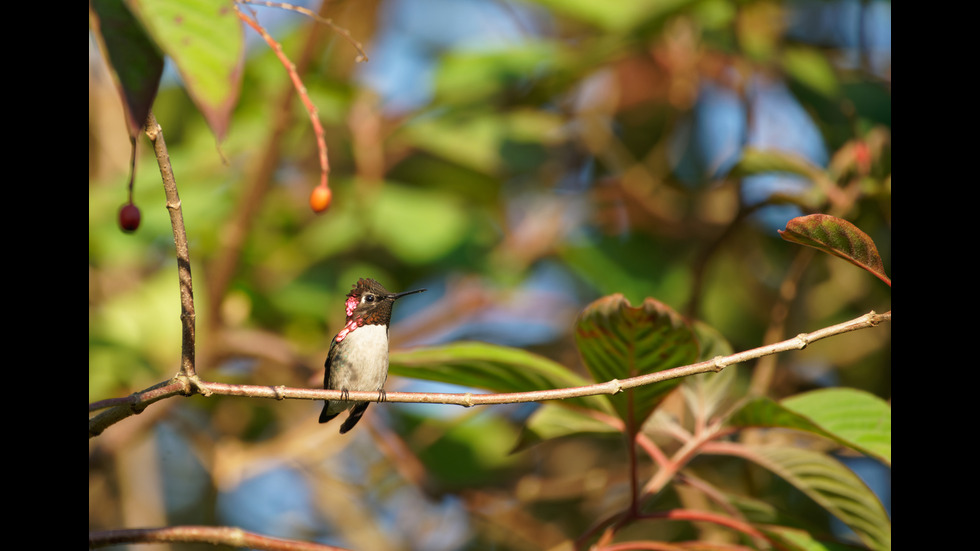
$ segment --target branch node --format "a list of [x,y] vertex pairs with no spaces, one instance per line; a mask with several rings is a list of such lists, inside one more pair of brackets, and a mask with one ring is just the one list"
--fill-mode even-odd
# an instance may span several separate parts
[[468,408],[473,406],[472,399],[472,393],[468,392],[464,394],[463,401],[463,406]]
[[808,337],[806,333],[801,333],[796,336],[796,338],[799,343],[799,349],[805,349],[809,343]]
[[181,379],[184,385],[184,389],[182,393],[185,396],[190,396],[196,393],[198,393],[205,397],[208,397],[212,395],[212,391],[203,384],[198,375],[189,376],[183,375],[178,375],[177,378]]
[[724,356],[717,356],[713,358],[713,364],[715,368],[715,372],[721,372],[724,368],[728,366],[728,363],[724,361]]
[[609,384],[613,386],[614,388],[612,392],[609,393],[611,394],[617,394],[623,392],[623,389],[621,383],[618,379],[614,379],[609,381]]
[[161,128],[159,124],[145,124],[144,131],[147,136],[152,142],[156,142]]
[[279,385],[272,387],[275,393],[276,399],[280,401],[284,400],[285,396],[284,392],[286,387],[283,385]]
[[133,413],[137,415],[141,413],[145,410],[145,405],[141,404],[138,392],[135,392],[129,396],[133,400],[129,405],[130,409]]

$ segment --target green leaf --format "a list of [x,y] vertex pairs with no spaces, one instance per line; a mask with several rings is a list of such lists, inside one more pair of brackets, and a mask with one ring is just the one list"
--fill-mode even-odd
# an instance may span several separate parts
[[127,0],[129,6],[161,48],[174,62],[181,76],[187,91],[219,140],[223,139],[228,127],[231,112],[237,102],[241,84],[244,59],[244,33],[232,0]]
[[[624,379],[692,363],[697,359],[699,347],[694,332],[673,309],[651,298],[646,298],[640,307],[634,307],[620,294],[615,294],[600,299],[587,306],[577,320],[575,333],[576,341],[585,364],[596,381],[602,382],[614,379]],[[639,430],[644,421],[669,392],[681,382],[679,378],[631,389],[610,398],[618,415],[626,422],[627,430],[632,434]]]
[[779,403],[767,398],[757,398],[748,402],[728,420],[732,426],[758,426],[786,428],[814,433],[832,439],[841,444],[876,458],[887,464],[891,465],[891,410],[884,401],[868,393],[850,389],[825,389],[806,393],[786,399]]
[[591,0],[534,0],[539,4],[556,14],[574,19],[608,31],[617,30],[624,30],[634,25],[646,10],[650,2],[646,0],[628,0],[612,3],[604,3]]
[[504,93],[509,89],[520,87],[544,78],[568,63],[567,56],[556,43],[540,42],[524,44],[517,47],[488,51],[449,51],[441,60],[434,78],[434,91],[435,101],[448,104],[457,104],[496,101],[495,97]]
[[885,401],[874,395],[860,390],[843,388],[833,388],[811,391],[782,400],[781,404],[786,408],[810,419],[840,442],[859,451],[878,458],[891,466],[891,408]]
[[778,172],[796,174],[814,180],[821,176],[822,170],[802,156],[794,153],[772,149],[762,150],[749,147],[743,150],[741,157],[730,173],[731,177],[741,177],[772,172]]
[[418,187],[411,187],[388,182],[381,193],[374,199],[364,216],[359,219],[360,229],[397,258],[411,264],[428,264],[438,261],[464,242],[472,226],[473,218],[451,194]]
[[[590,383],[553,360],[520,349],[479,342],[459,342],[441,346],[421,348],[404,351],[391,351],[389,372],[400,376],[486,389],[495,392],[519,392],[585,386]],[[566,399],[562,402],[608,413],[613,413],[605,395]]]
[[638,27],[649,26],[654,22],[661,21],[690,4],[692,0],[619,0],[615,2],[597,2],[593,0],[533,0],[553,13],[589,24],[603,30],[624,32]]
[[891,523],[884,508],[878,499],[859,477],[833,458],[821,453],[799,448],[776,446],[748,446],[738,445],[737,455],[753,461],[776,474],[801,491],[853,530],[864,543],[874,549],[886,550],[891,548]]
[[[684,378],[682,390],[687,407],[697,416],[706,419],[711,417],[723,407],[737,399],[734,389],[737,377],[737,364],[726,366],[720,373],[703,373]],[[734,352],[726,339],[714,328],[698,320],[693,325],[698,341],[700,350],[698,361],[704,361],[719,356],[729,356]]]
[[519,439],[512,452],[520,451],[544,441],[567,436],[579,436],[587,434],[618,434],[619,430],[582,410],[566,407],[561,403],[546,403],[536,410],[527,421]]
[[779,230],[780,237],[788,241],[815,248],[846,260],[870,272],[890,286],[891,282],[884,270],[883,264],[873,240],[865,233],[848,221],[830,215],[820,214],[792,218],[787,224],[786,231]]
[[780,549],[784,551],[853,551],[855,546],[831,542],[824,542],[816,539],[808,532],[799,529],[776,525],[760,525],[756,524],[755,527],[762,532]]
[[560,141],[562,118],[552,113],[523,109],[503,113],[496,110],[481,111],[472,116],[459,116],[451,114],[440,116],[419,118],[401,127],[398,136],[412,146],[425,150],[437,156],[482,173],[495,174],[512,166],[523,157],[532,157],[517,164],[525,166],[543,160],[543,147]]
[[782,64],[787,73],[802,84],[831,99],[837,98],[840,93],[840,85],[832,65],[825,54],[813,48],[789,47],[782,52]]
[[108,63],[110,71],[114,76],[126,113],[128,128],[131,137],[135,136],[142,130],[155,98],[164,66],[164,59],[159,49],[147,35],[140,24],[121,0],[90,0],[93,32]]

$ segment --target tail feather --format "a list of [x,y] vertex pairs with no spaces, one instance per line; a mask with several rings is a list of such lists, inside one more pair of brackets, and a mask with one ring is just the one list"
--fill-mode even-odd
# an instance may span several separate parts
[[319,423],[324,423],[328,422],[337,416],[340,412],[334,413],[329,413],[329,408],[330,402],[326,401],[319,417]]
[[351,430],[361,418],[369,405],[368,401],[355,406],[352,408],[348,417],[340,427],[340,433],[343,434]]

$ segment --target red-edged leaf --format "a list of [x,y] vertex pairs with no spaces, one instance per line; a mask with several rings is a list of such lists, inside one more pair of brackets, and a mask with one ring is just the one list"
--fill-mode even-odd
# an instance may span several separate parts
[[874,242],[868,235],[848,221],[829,215],[819,214],[794,218],[788,222],[785,231],[780,230],[779,233],[783,239],[803,245],[809,246],[844,259],[870,272],[890,286],[890,279],[885,273],[883,264]]
[[92,29],[122,97],[130,137],[134,137],[141,131],[149,113],[157,92],[164,65],[163,56],[155,44],[147,35],[141,25],[121,0],[90,0]]
[[[699,345],[694,332],[677,312],[666,305],[651,298],[646,298],[640,306],[634,307],[619,293],[593,301],[580,315],[577,321],[575,333],[576,342],[586,366],[597,382],[634,377],[692,363],[698,358]],[[628,431],[635,432],[669,392],[681,382],[680,378],[627,390],[610,398],[617,413],[626,423]]]

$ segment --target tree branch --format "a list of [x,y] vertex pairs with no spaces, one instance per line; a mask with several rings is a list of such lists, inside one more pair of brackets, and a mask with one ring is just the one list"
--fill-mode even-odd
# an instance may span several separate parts
[[[480,405],[535,402],[603,394],[616,394],[627,389],[706,372],[719,372],[728,366],[776,353],[804,348],[813,342],[839,334],[875,326],[882,322],[891,320],[891,311],[881,314],[872,312],[846,322],[827,327],[776,343],[722,357],[622,380],[614,380],[586,386],[523,392],[478,394],[468,393],[437,393],[391,392],[385,394],[384,402],[449,404],[469,407]],[[115,405],[111,410],[90,419],[90,438],[99,434],[107,427],[130,415],[141,412],[148,404],[165,397],[195,393],[277,399],[340,400],[343,392],[338,390],[231,384],[204,381],[178,373],[170,386],[161,387],[157,386],[132,395],[121,405]],[[344,398],[354,401],[377,402],[379,398],[377,391],[349,391]],[[109,404],[104,401],[90,405],[90,411]],[[164,397],[159,395],[159,388],[169,389]]]
[[264,536],[233,527],[199,526],[177,526],[173,527],[113,530],[90,532],[89,537],[90,548],[127,543],[182,542],[209,543],[213,545],[225,545],[237,548],[248,548],[275,551],[344,551],[344,548],[308,542],[275,538]]
[[170,214],[176,253],[180,291],[182,334],[182,349],[180,373],[188,377],[193,381],[196,379],[195,354],[195,321],[196,317],[193,299],[193,289],[186,233],[182,215],[181,203],[162,130],[151,111],[146,120],[145,133],[153,144],[161,174],[166,197],[166,205]]

